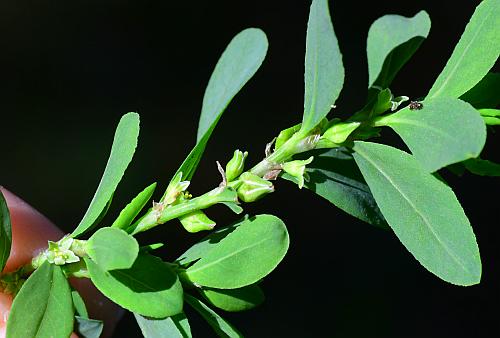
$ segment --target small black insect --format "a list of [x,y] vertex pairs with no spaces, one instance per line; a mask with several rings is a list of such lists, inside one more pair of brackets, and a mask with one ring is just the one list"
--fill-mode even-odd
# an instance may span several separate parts
[[423,108],[423,104],[421,102],[415,101],[411,101],[409,104],[409,109],[412,110],[419,110]]

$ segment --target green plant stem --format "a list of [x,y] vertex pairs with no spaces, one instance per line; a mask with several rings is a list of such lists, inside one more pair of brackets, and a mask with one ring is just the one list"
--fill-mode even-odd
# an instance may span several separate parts
[[319,133],[315,133],[308,135],[303,135],[299,132],[295,134],[280,147],[271,154],[265,158],[251,169],[250,172],[261,177],[265,176],[269,171],[279,169],[281,164],[291,159],[294,155],[314,149],[319,139],[320,135]]
[[151,209],[138,221],[127,229],[127,232],[133,235],[150,229],[156,226],[198,210],[205,209],[215,204],[227,202],[237,203],[237,194],[235,190],[229,187],[218,187],[196,198],[190,199],[178,204],[170,205],[157,204]]

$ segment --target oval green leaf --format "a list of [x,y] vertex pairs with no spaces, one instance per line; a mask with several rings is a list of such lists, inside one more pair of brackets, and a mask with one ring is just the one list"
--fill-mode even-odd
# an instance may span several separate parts
[[250,310],[263,303],[265,299],[262,289],[258,285],[254,284],[253,285],[249,285],[242,288],[234,289],[225,289],[203,288],[198,289],[201,295],[210,302],[213,306],[229,312],[236,312]]
[[484,146],[486,139],[486,128],[483,120],[476,110],[469,104],[458,99],[448,98],[437,98],[424,101],[422,110],[412,110],[408,107],[402,109],[396,113],[381,118],[375,125],[387,125],[396,131],[407,145],[415,157],[427,171],[433,172],[445,166],[478,156]]
[[148,318],[135,313],[133,313],[144,337],[145,338],[191,338],[192,336],[188,319],[183,312],[173,316],[161,319]]
[[87,253],[92,260],[104,270],[127,269],[133,265],[139,253],[139,246],[137,240],[128,234],[123,230],[115,228],[106,227],[98,230],[90,237],[87,243]]
[[421,11],[414,16],[409,18],[398,15],[386,15],[374,21],[369,30],[367,41],[367,50],[369,81],[368,88],[374,85],[387,89],[397,73],[415,52],[423,41],[428,35],[431,26],[431,22],[428,15],[425,11]]
[[366,142],[355,142],[354,157],[388,223],[402,243],[425,268],[444,280],[453,284],[468,286],[479,283],[481,275],[481,262],[478,248],[473,231],[468,219],[451,189],[444,183],[423,169],[413,156],[397,149],[384,145]]
[[132,224],[133,221],[151,198],[154,192],[156,187],[156,182],[147,187],[141,192],[122,210],[117,218],[110,227],[125,229]]
[[204,256],[212,249],[223,239],[232,232],[245,221],[248,217],[245,217],[240,220],[226,227],[220,228],[213,232],[209,235],[205,237],[197,243],[192,246],[180,256],[176,260],[175,262],[184,266],[189,264],[199,259]]
[[8,207],[5,199],[0,188],[0,272],[2,271],[10,255],[12,239],[12,235],[10,215]]
[[288,233],[284,224],[279,218],[271,215],[259,215],[247,219],[209,251],[198,261],[185,271],[187,278],[193,282],[203,286],[224,289],[238,288],[255,283],[271,272],[279,263],[285,255],[289,245]]
[[254,28],[248,28],[236,35],[229,44],[218,61],[207,86],[204,96],[197,134],[197,143],[175,174],[182,172],[184,180],[190,180],[193,176],[200,161],[208,141],[222,114],[233,98],[251,78],[257,71],[261,65],[266,55],[268,47],[268,42],[265,34],[262,30]]
[[6,338],[32,337],[41,338],[64,337],[69,337],[73,329],[74,311],[73,307],[70,287],[60,267],[45,262],[32,274],[24,284],[14,300],[7,324]]
[[268,47],[268,42],[265,34],[262,30],[254,28],[247,28],[234,37],[226,48],[216,65],[207,86],[203,100],[202,110],[199,122],[197,137],[197,141],[200,141],[207,132],[211,133],[222,113],[233,98],[250,79],[254,75],[261,65],[266,55]]
[[124,308],[142,315],[157,318],[163,318],[177,314],[182,311],[183,299],[183,294],[182,287],[176,274],[171,270],[169,266],[158,258],[147,254],[140,254],[130,269],[107,271],[103,269],[87,257],[85,259],[92,281],[97,288],[107,297]]
[[[309,180],[305,182],[305,187],[327,200],[345,212],[370,224],[383,228],[387,228],[388,226],[375,201],[369,188],[359,170],[352,156],[344,147],[313,152],[314,156],[314,160],[311,164],[307,166],[307,173],[309,176]],[[289,175],[284,174],[282,177],[288,180],[295,180]]]
[[236,338],[243,337],[243,335],[227,321],[210,308],[205,304],[196,298],[189,295],[190,294],[185,294],[185,301],[204,318],[211,327],[212,327],[219,337],[223,337]]
[[327,0],[313,0],[311,5],[307,29],[305,63],[305,82],[304,113],[300,132],[306,134],[318,125],[321,120],[325,117],[331,109],[339,95],[343,86],[344,78],[344,70],[342,62],[342,58],[335,33],[332,24]]
[[101,218],[103,210],[105,210],[125,172],[125,171],[132,159],[136,148],[139,131],[139,115],[135,113],[127,113],[121,119],[116,130],[110,155],[100,183],[87,211],[77,227],[70,236],[77,237],[96,225],[96,221]]
[[500,2],[497,0],[485,0],[480,3],[476,9],[445,67],[436,80],[428,94],[428,98],[443,96],[457,98],[472,88],[485,76],[495,63],[500,53]]

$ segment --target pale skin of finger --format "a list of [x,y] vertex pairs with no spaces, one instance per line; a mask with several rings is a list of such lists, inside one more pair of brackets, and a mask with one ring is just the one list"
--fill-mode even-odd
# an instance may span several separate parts
[[[47,240],[56,241],[63,237],[64,233],[45,217],[32,207],[17,196],[0,186],[0,188],[6,200],[10,214],[12,226],[12,249],[8,260],[3,272],[10,272],[30,262],[30,260],[46,248],[47,248]],[[84,299],[91,318],[104,321],[104,331],[102,337],[111,337],[112,332],[116,324],[123,314],[123,310],[100,293],[88,279],[80,279],[72,278],[70,281],[72,286],[77,289]],[[0,338],[4,338],[7,318],[12,304],[12,296],[0,293]],[[70,338],[77,338],[77,334],[72,334]]]

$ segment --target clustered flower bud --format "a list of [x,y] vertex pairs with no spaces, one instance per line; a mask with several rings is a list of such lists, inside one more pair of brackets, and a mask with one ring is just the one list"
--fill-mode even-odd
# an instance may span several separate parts
[[244,169],[244,165],[246,157],[248,156],[248,152],[243,152],[239,150],[235,150],[234,154],[231,160],[227,163],[225,172],[227,181],[230,182],[237,178],[243,171]]
[[245,202],[253,202],[274,191],[274,187],[272,183],[264,179],[257,175],[253,174],[249,172],[244,172],[240,177],[241,185],[237,188],[238,198]]
[[190,181],[181,181],[182,177],[182,172],[179,172],[172,180],[168,186],[163,199],[162,202],[163,205],[170,205],[174,203],[177,199],[179,195],[183,192],[189,187]]
[[301,189],[303,187],[305,178],[307,180],[309,179],[307,173],[305,172],[306,166],[312,162],[314,158],[312,155],[311,157],[306,160],[296,160],[284,163],[282,166],[283,170],[290,175],[297,179],[299,188]]
[[62,265],[66,264],[73,263],[80,261],[80,258],[70,249],[74,239],[70,237],[66,237],[57,242],[48,241],[48,249],[45,255],[48,262],[57,265]]

